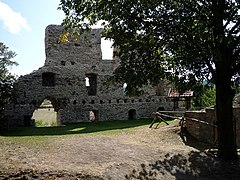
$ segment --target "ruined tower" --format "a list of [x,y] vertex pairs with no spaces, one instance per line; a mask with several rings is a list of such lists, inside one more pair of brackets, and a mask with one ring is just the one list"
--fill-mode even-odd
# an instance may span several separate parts
[[146,87],[146,93],[139,97],[127,97],[124,92],[123,88],[123,84],[113,83],[108,83],[108,79],[113,73],[114,69],[118,65],[118,61],[114,60],[103,60],[101,49],[101,29],[94,29],[89,32],[83,33],[78,40],[72,40],[68,43],[59,43],[59,37],[63,30],[63,27],[58,25],[50,25],[46,28],[45,35],[45,48],[46,58],[44,66],[29,74],[20,77],[15,84],[15,89],[17,94],[16,103],[12,105],[7,106],[6,116],[8,120],[8,124],[17,125],[25,125],[30,124],[31,118],[34,110],[38,108],[44,99],[49,99],[52,103],[54,108],[57,113],[57,119],[58,123],[67,123],[89,121],[89,112],[93,112],[96,120],[100,121],[111,120],[123,120],[130,119],[151,117],[152,112],[157,111],[160,107],[168,110],[172,108],[172,102],[167,101],[167,97],[168,88],[163,83],[162,89],[151,87]]

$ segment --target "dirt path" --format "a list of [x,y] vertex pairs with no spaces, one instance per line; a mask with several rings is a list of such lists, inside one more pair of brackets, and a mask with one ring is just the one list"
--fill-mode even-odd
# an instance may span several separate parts
[[185,145],[178,134],[179,127],[175,125],[169,125],[158,129],[140,128],[132,133],[123,133],[112,135],[106,135],[82,136],[74,135],[51,139],[51,141],[45,144],[37,143],[34,147],[27,144],[16,143],[12,144],[7,142],[1,145],[0,154],[0,179],[12,179],[22,177],[29,179],[46,179],[47,176],[50,179],[111,179],[115,180],[128,179],[193,179],[197,178],[204,179],[240,179],[240,167],[239,163],[224,163],[218,160],[213,156],[208,156],[203,152],[199,151],[199,144],[193,141],[189,141],[190,145]]

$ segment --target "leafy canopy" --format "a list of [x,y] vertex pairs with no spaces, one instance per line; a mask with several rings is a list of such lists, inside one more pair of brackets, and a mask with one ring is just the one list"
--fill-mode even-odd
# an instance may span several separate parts
[[9,71],[9,67],[10,67],[17,64],[16,62],[11,60],[13,58],[17,55],[1,42],[0,43],[0,94],[0,119],[4,118],[3,117],[4,109],[4,105],[9,103],[10,102],[11,102],[13,95],[13,84],[15,80],[15,78]]
[[[166,78],[173,81],[184,82],[192,82],[196,80],[214,79],[215,75],[215,63],[219,57],[219,46],[225,46],[223,48],[231,54],[231,76],[236,75],[240,69],[239,46],[240,2],[235,0],[221,1],[193,0],[95,0],[62,0],[59,8],[63,10],[66,15],[64,22],[65,27],[70,28],[79,28],[88,29],[99,21],[101,21],[104,28],[103,35],[107,38],[114,39],[114,45],[120,49],[119,55],[121,59],[121,63],[115,73],[117,81],[127,82],[128,86],[128,90],[133,90],[149,83],[157,84],[160,78]],[[224,13],[223,17],[218,10],[218,6],[223,6]],[[222,27],[218,29],[219,22],[222,23]],[[219,31],[217,36],[215,31]]]

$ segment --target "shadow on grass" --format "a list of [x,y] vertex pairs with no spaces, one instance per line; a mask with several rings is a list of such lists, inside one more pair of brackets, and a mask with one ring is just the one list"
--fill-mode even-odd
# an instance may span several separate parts
[[64,124],[63,126],[49,127],[19,127],[15,129],[8,131],[0,133],[0,135],[5,136],[32,136],[53,135],[60,135],[75,134],[92,133],[97,132],[114,130],[118,130],[137,127],[141,126],[148,125],[150,124],[152,120],[150,119],[140,119],[138,120],[133,120],[121,121],[117,120],[113,121],[97,122],[89,123],[91,122],[86,122],[71,124]]
[[240,165],[239,161],[229,162],[231,161],[225,161],[221,160],[214,156],[209,156],[202,152],[191,151],[189,154],[185,155],[180,154],[172,155],[168,153],[162,159],[155,162],[151,164],[141,164],[138,169],[133,169],[131,173],[128,174],[124,177],[128,180],[133,179],[143,179],[150,180],[170,178],[176,177],[174,179],[180,180],[203,179],[205,180],[210,179],[222,180],[222,179],[226,180],[230,179],[234,180],[240,179]]

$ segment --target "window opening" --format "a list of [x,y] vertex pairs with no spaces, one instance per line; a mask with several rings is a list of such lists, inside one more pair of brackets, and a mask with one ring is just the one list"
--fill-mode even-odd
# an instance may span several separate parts
[[87,88],[88,92],[88,95],[91,96],[95,96],[97,92],[97,75],[95,74],[86,74],[86,78],[85,79],[86,83],[85,84]]
[[104,39],[105,38],[101,38],[101,47],[102,55],[102,59],[107,59],[112,60],[113,58],[113,46],[112,48],[113,41]]
[[123,94],[126,95],[126,93],[127,83],[124,83],[123,86]]
[[88,87],[90,86],[89,79],[87,76],[85,79],[85,86]]
[[47,72],[43,73],[42,74],[42,86],[46,86],[50,87],[55,86],[55,73]]

